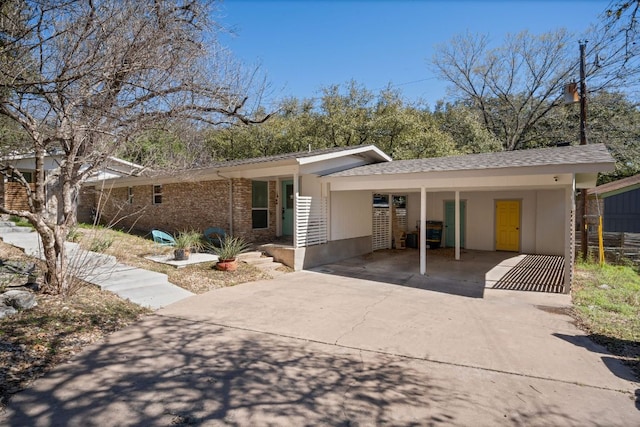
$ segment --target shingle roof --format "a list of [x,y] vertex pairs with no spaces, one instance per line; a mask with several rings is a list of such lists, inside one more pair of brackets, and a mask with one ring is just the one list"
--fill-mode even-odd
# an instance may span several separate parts
[[595,194],[602,195],[607,193],[614,192],[625,189],[629,187],[630,190],[640,186],[640,174],[636,175],[601,185],[600,185],[592,189],[587,190],[587,194]]
[[369,145],[360,145],[356,146],[351,146],[337,147],[322,149],[318,149],[314,150],[280,154],[256,158],[240,159],[218,162],[208,166],[205,168],[221,168],[263,163],[274,162],[278,161],[303,158],[351,150],[371,146]]
[[486,153],[456,156],[394,161],[367,165],[331,174],[330,177],[338,177],[401,174],[428,172],[461,171],[466,170],[494,169],[520,167],[530,167],[556,165],[610,163],[614,161],[604,144],[591,144],[589,145],[545,148],[515,151]]

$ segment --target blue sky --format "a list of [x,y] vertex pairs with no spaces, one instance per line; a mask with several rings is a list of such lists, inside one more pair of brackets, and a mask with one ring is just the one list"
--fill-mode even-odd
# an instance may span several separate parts
[[610,2],[591,0],[556,1],[552,0],[538,1],[385,1],[381,0],[337,1],[274,1],[226,0],[219,7],[218,15],[224,26],[233,30],[234,34],[223,38],[223,42],[239,59],[248,64],[260,64],[271,85],[269,100],[274,101],[284,97],[311,98],[319,95],[321,87],[333,84],[342,84],[352,79],[376,93],[390,83],[400,89],[408,101],[423,101],[432,106],[438,100],[446,97],[446,84],[436,78],[428,63],[435,45],[446,42],[454,35],[467,32],[489,34],[494,43],[500,43],[505,34],[528,30],[533,33],[541,33],[563,27],[576,34],[576,58],[579,54],[578,45],[579,34],[596,21]]

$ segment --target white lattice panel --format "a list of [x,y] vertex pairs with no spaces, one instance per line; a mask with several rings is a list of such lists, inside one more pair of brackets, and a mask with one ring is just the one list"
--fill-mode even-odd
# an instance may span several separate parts
[[298,196],[296,200],[296,226],[297,247],[303,247],[327,243],[327,201],[326,197]]
[[390,248],[390,217],[389,219],[390,212],[389,208],[373,208],[373,219],[372,242],[372,251]]
[[395,211],[396,218],[395,218],[398,229],[406,232],[408,229],[407,213],[407,209],[405,208],[396,208]]

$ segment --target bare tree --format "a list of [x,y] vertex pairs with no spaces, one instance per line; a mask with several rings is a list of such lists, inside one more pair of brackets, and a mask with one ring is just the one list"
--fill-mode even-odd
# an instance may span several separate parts
[[501,46],[492,47],[488,37],[483,35],[469,34],[455,36],[451,41],[438,47],[432,61],[435,71],[443,79],[451,83],[454,97],[480,112],[484,126],[501,141],[505,150],[511,150],[533,145],[552,136],[539,133],[544,127],[535,126],[553,110],[561,105],[564,86],[579,79],[579,41],[586,43],[586,76],[588,96],[602,91],[613,92],[619,91],[629,96],[639,88],[640,62],[640,47],[636,17],[640,8],[640,0],[613,1],[600,17],[598,22],[579,36],[575,36],[562,29],[535,36],[525,31],[515,35],[509,35]]
[[612,1],[607,8],[601,15],[598,23],[590,28],[587,56],[590,60],[588,74],[591,91],[598,91],[604,89],[610,92],[619,91],[629,96],[636,95],[636,104],[640,80],[640,36],[637,18],[640,8],[640,0],[623,1]]
[[438,74],[453,85],[459,97],[480,111],[484,126],[501,141],[505,150],[519,149],[527,144],[529,131],[540,119],[561,102],[562,88],[574,74],[577,64],[577,57],[568,57],[567,48],[570,43],[573,47],[572,36],[562,29],[538,36],[525,32],[514,35],[509,35],[502,46],[491,48],[488,36],[468,34],[455,36],[449,43],[439,46],[433,58],[433,63]]
[[[49,292],[64,294],[68,287],[64,243],[70,228],[75,223],[78,194],[82,183],[102,168],[112,155],[135,139],[140,132],[166,120],[182,119],[217,124],[228,122],[252,123],[251,115],[244,112],[251,78],[216,41],[217,29],[209,19],[212,4],[197,0],[10,0],[0,7],[0,114],[21,127],[28,136],[28,150],[35,154],[35,170],[33,188],[10,163],[0,164],[1,173],[22,183],[28,197],[29,210],[12,210],[0,207],[0,212],[26,218],[36,229],[42,240],[46,264],[45,285]],[[45,173],[44,160],[50,150],[62,151],[63,159],[53,172]],[[54,198],[58,209],[52,216],[47,210],[47,197]]]

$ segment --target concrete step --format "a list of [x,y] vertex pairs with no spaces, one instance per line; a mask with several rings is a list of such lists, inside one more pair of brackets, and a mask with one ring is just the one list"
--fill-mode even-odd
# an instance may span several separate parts
[[260,257],[262,258],[249,259],[241,260],[247,263],[252,265],[257,266],[265,265],[273,263],[273,257]]
[[263,257],[263,253],[259,251],[252,251],[250,252],[246,252],[239,255],[238,255],[237,259],[241,261],[249,262],[249,260],[259,259]]

